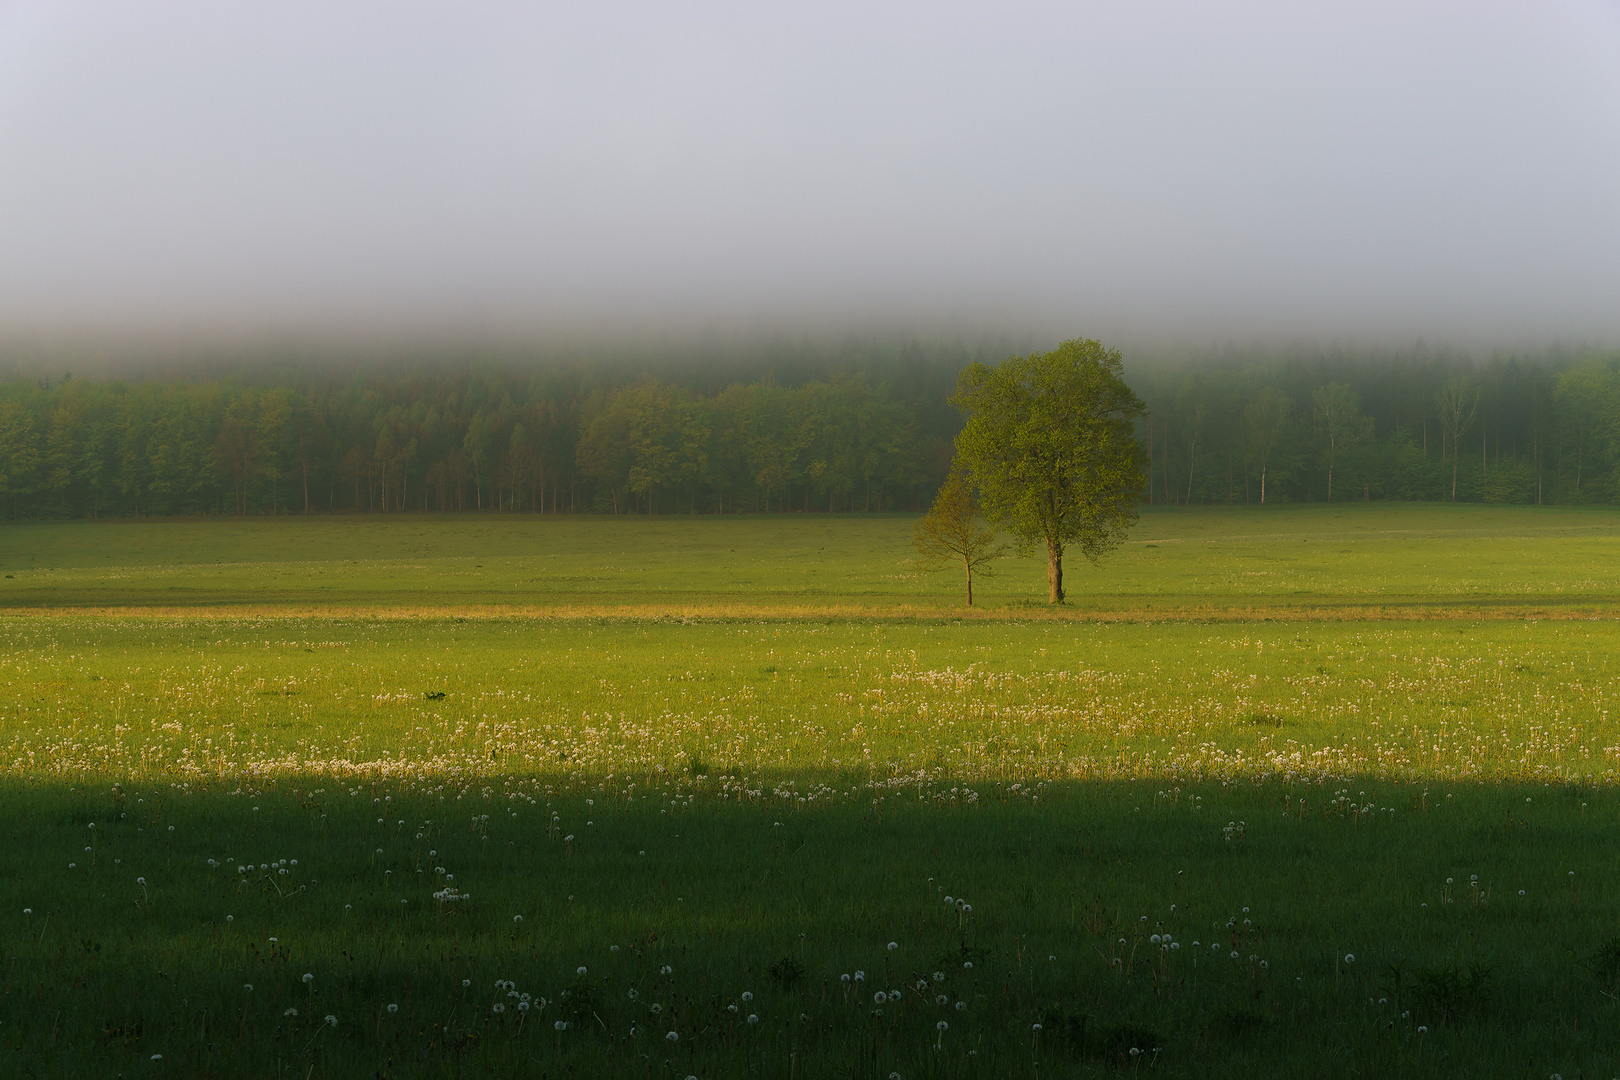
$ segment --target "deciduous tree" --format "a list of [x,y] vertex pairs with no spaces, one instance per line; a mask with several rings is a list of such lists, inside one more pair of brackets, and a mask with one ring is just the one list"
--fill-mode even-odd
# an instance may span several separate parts
[[1122,379],[1120,353],[1093,340],[1071,340],[1050,352],[1010,357],[995,368],[976,362],[962,372],[953,402],[968,418],[956,441],[958,462],[978,489],[986,519],[1010,532],[1024,554],[1044,545],[1048,563],[1049,599],[1053,604],[1064,601],[1062,558],[1068,545],[1076,545],[1093,564],[1119,543],[1136,520],[1145,454],[1134,433],[1134,422],[1146,413],[1142,402]]
[[914,524],[913,544],[918,553],[917,566],[931,572],[961,565],[965,574],[966,606],[973,606],[973,577],[976,569],[984,576],[993,576],[991,562],[1005,554],[1006,545],[997,541],[997,531],[980,523],[974,487],[957,471],[951,474],[941,488],[928,512]]

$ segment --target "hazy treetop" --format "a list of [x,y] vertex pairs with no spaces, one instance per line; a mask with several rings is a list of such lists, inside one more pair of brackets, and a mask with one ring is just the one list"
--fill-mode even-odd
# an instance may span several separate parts
[[41,341],[108,332],[161,337],[253,333],[573,335],[876,326],[1094,336],[1119,344],[1308,336],[1511,344],[1620,338],[1620,7],[1600,2],[1129,3],[483,4],[11,0],[0,5],[0,335]]

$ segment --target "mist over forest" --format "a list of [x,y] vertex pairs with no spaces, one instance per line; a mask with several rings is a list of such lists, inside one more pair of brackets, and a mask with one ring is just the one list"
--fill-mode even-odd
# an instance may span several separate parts
[[[949,471],[960,414],[949,404],[959,372],[973,361],[995,363],[1026,343],[783,342],[715,352],[705,359],[685,353],[608,352],[536,359],[494,355],[341,364],[322,360],[178,362],[86,378],[67,370],[0,381],[0,502],[8,519],[388,513],[673,514],[912,512],[924,509]],[[1528,504],[1614,503],[1620,496],[1620,352],[1555,348],[1485,357],[1419,344],[1399,349],[1223,347],[1175,359],[1126,357],[1125,375],[1150,410],[1138,431],[1147,459],[1144,506],[1317,504],[1331,501],[1418,500]]]

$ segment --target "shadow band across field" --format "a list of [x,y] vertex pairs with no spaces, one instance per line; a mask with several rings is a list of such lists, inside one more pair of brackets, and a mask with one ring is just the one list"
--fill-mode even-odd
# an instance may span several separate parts
[[[169,1068],[257,1075],[272,1061],[333,1077],[359,1068],[422,1075],[534,1067],[587,1074],[680,1075],[996,1075],[1134,1065],[1144,1052],[1163,1076],[1598,1074],[1620,1049],[1614,994],[1620,990],[1620,955],[1608,897],[1616,885],[1612,844],[1620,807],[1611,791],[1580,786],[1393,783],[1366,776],[1297,784],[999,783],[919,800],[915,790],[872,788],[850,773],[762,777],[728,797],[656,774],[595,780],[543,775],[447,783],[359,783],[317,774],[246,787],[89,778],[74,783],[6,782],[0,790],[0,827],[31,842],[0,849],[0,892],[13,958],[0,977],[0,1039],[25,1074],[133,1072],[160,1053]],[[807,806],[772,793],[789,781],[852,793]]]

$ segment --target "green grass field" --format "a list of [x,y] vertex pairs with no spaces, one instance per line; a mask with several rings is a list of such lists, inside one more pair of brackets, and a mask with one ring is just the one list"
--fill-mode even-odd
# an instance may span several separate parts
[[[746,518],[543,518],[515,516],[399,516],[192,522],[9,524],[0,540],[0,610],[122,607],[179,609],[254,604],[283,609],[516,609],[528,613],[651,613],[660,608],[697,613],[948,612],[958,605],[959,585],[949,574],[918,574],[910,565],[910,518],[893,516],[770,515]],[[1071,609],[1120,615],[1247,615],[1255,612],[1376,614],[1576,612],[1611,613],[1620,594],[1620,516],[1607,509],[1355,504],[1278,510],[1147,510],[1129,542],[1099,572],[1075,557],[1067,568]],[[1044,606],[1044,562],[1010,557],[977,590],[987,611]]]
[[434,519],[22,525],[0,528],[0,827],[0,913],[9,961],[0,980],[0,1040],[15,1075],[856,1077],[1620,1075],[1619,796],[1618,517],[1562,510],[1362,506],[1152,514],[1104,569],[1072,568],[1075,602],[1057,614],[1041,606],[1045,566],[1018,560],[981,589],[986,611],[963,617],[951,575],[919,577],[907,566],[909,519],[620,520]]

